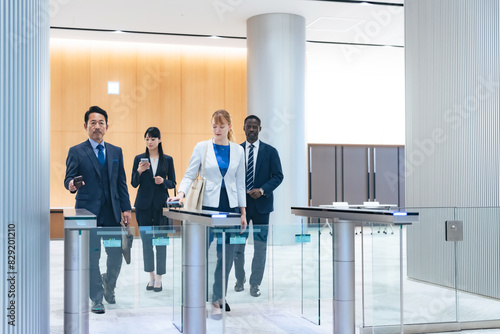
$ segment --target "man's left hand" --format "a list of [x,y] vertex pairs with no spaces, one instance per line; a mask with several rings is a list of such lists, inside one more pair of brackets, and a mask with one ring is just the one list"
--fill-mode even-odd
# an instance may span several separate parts
[[131,211],[125,211],[124,213],[123,211],[123,216],[121,221],[121,225],[126,227],[129,226],[129,225],[131,221]]
[[262,196],[259,188],[254,188],[247,192],[249,196],[253,198],[254,199],[256,199]]

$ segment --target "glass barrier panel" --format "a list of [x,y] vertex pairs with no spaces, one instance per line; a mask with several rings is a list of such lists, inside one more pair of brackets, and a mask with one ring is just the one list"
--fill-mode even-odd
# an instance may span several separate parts
[[226,317],[226,306],[227,301],[225,288],[227,272],[232,266],[232,262],[234,259],[234,246],[229,242],[236,230],[235,228],[220,228],[208,227],[207,240],[207,270],[206,274],[207,280],[207,310],[208,314],[207,321],[207,333],[224,333]]
[[301,224],[301,231],[295,235],[295,243],[300,245],[302,249],[301,263],[302,273],[302,307],[301,311],[304,318],[318,325],[320,324],[320,313],[321,307],[320,292],[320,272],[321,274],[320,263],[321,255],[320,251],[321,233],[322,225],[319,219],[315,218],[310,218],[307,224]]
[[236,308],[256,307],[255,304],[269,303],[269,270],[268,268],[270,256],[268,252],[270,241],[270,233],[268,225],[255,225],[251,223],[245,232],[241,233],[238,230],[230,239],[235,251],[233,268],[229,275],[228,284],[227,298],[230,302]]
[[[356,259],[356,282],[362,282],[361,291],[361,299],[356,299],[364,305],[364,312],[362,321],[366,326],[373,327],[373,333],[384,333],[384,329],[376,327],[389,326],[400,326],[400,317],[401,313],[400,300],[400,256],[401,252],[400,243],[402,232],[399,226],[395,226],[383,224],[365,223],[361,228],[360,235],[355,237],[360,249],[358,253],[361,257]],[[357,322],[361,321],[358,316]]]
[[445,242],[445,221],[455,220],[455,208],[407,208],[407,211],[414,211],[419,213],[419,222],[406,228],[405,253],[406,257],[403,287],[404,295],[404,324],[425,324],[430,323],[453,322],[457,321],[457,303],[455,287],[456,283],[455,272],[455,248],[453,242]]
[[315,220],[320,224],[319,231],[319,241],[318,243],[320,260],[319,267],[320,272],[319,276],[320,292],[320,307],[318,316],[320,321],[319,325],[332,324],[333,320],[333,299],[334,291],[333,287],[334,282],[333,277],[333,222],[330,220],[320,219]]
[[308,219],[304,217],[299,220],[300,223],[290,224],[278,224],[272,225],[272,233],[275,238],[272,245],[273,253],[272,263],[273,267],[273,289],[274,293],[273,298],[276,305],[283,303],[289,308],[292,306],[306,319],[316,324],[319,324],[320,291],[319,272],[319,261],[320,257],[319,248],[319,232],[321,227],[317,222],[308,224]]
[[463,322],[498,320],[500,316],[500,286],[499,282],[500,260],[499,240],[500,232],[500,208],[483,208],[457,208],[455,220],[463,222],[463,241],[448,242],[456,248],[456,260],[458,307],[458,321]]
[[272,230],[270,243],[272,247],[272,257],[270,266],[272,266],[272,281],[273,299],[276,305],[284,304],[289,305],[294,305],[297,310],[301,310],[301,280],[302,276],[301,269],[301,261],[302,251],[301,244],[295,243],[295,235],[302,233],[302,224],[274,224],[270,226]]
[[[180,221],[170,220],[173,221],[171,226],[169,235],[170,241],[170,246],[167,250],[167,266],[166,283],[172,282],[167,285],[172,287],[172,305],[173,309],[172,313],[173,321],[173,325],[181,332],[183,328],[182,315],[183,298],[182,267],[182,248],[183,243],[182,240],[183,227]],[[169,267],[171,270],[169,273]]]
[[[111,332],[126,332],[140,329],[146,332],[171,331],[175,329],[173,323],[174,310],[181,305],[179,297],[175,300],[175,294],[178,290],[181,275],[180,266],[181,257],[180,226],[157,226],[138,229],[129,226],[128,231],[118,227],[103,227],[87,230],[89,237],[89,246],[88,251],[90,266],[89,283],[89,292],[97,301],[101,301],[105,314],[89,313],[89,322],[88,327],[90,333]],[[64,273],[64,240],[51,240],[51,313],[59,312],[64,315],[64,294],[62,290]],[[150,277],[149,272],[145,271],[145,254],[152,251],[154,255],[153,261],[154,271],[163,271],[161,289],[147,289]],[[51,331],[65,326],[63,315],[59,318],[51,317]],[[96,305],[89,298],[89,309]],[[146,263],[152,260],[146,256]],[[125,247],[129,242],[132,247]]]

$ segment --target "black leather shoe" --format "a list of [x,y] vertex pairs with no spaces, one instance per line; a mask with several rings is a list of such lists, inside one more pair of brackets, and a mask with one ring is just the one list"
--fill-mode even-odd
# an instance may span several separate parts
[[[231,311],[231,309],[227,302],[225,302],[225,311],[227,312]],[[222,305],[220,305],[221,310],[222,309]]]
[[103,290],[104,295],[104,299],[110,304],[115,304],[116,302],[115,298],[114,291],[109,288],[106,278],[107,278],[106,274],[103,274],[101,275],[103,287],[104,291]]
[[244,281],[239,281],[237,280],[235,284],[234,289],[237,293],[238,292],[244,291],[244,284],[246,281],[246,279],[242,280]]
[[91,312],[98,314],[102,314],[105,313],[105,309],[101,301],[93,301],[92,303]]
[[259,297],[261,294],[260,289],[258,285],[253,285],[255,286],[251,286],[250,290],[250,294],[254,297]]
[[162,290],[162,285],[161,283],[160,287],[155,287],[153,288],[154,292],[161,292]]
[[154,289],[154,283],[153,281],[153,285],[149,285],[149,281],[146,287],[146,290],[150,291]]

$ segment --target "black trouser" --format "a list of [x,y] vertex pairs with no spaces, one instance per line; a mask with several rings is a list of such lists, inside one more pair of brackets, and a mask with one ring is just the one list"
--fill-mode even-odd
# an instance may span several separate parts
[[[214,302],[222,298],[222,242],[225,242],[225,286],[224,288],[227,294],[228,279],[234,259],[234,253],[235,249],[234,245],[230,244],[230,238],[233,233],[226,233],[225,239],[221,242],[217,241],[217,262],[214,274],[214,279],[212,299]],[[226,189],[222,187],[220,196],[219,207],[216,208],[203,206],[202,210],[210,210],[226,212],[239,212],[239,207],[234,208],[230,208],[228,199]],[[207,250],[214,238],[214,234],[212,229],[208,235]],[[222,234],[217,232],[217,239],[222,238]]]
[[[247,222],[253,221],[254,252],[252,261],[251,274],[249,282],[251,286],[260,285],[262,281],[264,273],[267,253],[267,243],[269,227],[269,214],[259,214],[257,213],[249,215],[247,211]],[[245,280],[245,272],[244,268],[245,264],[245,251],[246,243],[236,245],[235,250],[234,265],[235,263],[235,274],[237,281],[242,282]],[[245,233],[245,237],[248,237],[248,233]]]
[[119,247],[104,247],[107,255],[106,268],[106,278],[109,289],[114,290],[121,269],[122,261],[121,234],[121,228],[119,223],[116,223],[116,227],[109,227],[110,222],[114,222],[114,216],[112,210],[111,205],[103,205],[97,220],[97,226],[109,225],[107,226],[89,230],[89,279],[90,283],[89,296],[92,301],[102,301],[103,295],[103,288],[99,263],[101,255],[101,238],[113,241],[117,239]]
[[[160,231],[161,227],[158,226],[161,220],[162,212],[162,208],[158,209],[148,208],[150,209],[136,209],[136,219],[137,219],[141,236],[143,249],[144,272],[155,272],[155,257],[153,247],[153,237],[156,237],[155,231]],[[166,272],[166,246],[160,246],[156,246],[156,275],[164,275]]]

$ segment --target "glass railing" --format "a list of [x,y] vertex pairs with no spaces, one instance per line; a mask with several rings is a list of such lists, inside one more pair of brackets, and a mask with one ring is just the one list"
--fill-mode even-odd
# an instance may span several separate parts
[[[500,271],[500,251],[499,247],[500,227],[500,208],[405,208],[400,211],[419,212],[419,222],[412,225],[388,225],[365,222],[356,224],[354,236],[355,258],[355,325],[366,333],[381,333],[398,332],[401,325],[406,327],[425,328],[425,332],[432,332],[433,325],[439,324],[442,331],[460,329],[460,323],[467,322],[468,328],[481,328],[482,323],[500,322],[500,287],[497,283]],[[255,244],[253,233],[241,234],[238,228],[208,228],[207,234],[214,237],[211,243],[207,239],[206,268],[207,333],[228,333],[266,327],[267,312],[280,312],[305,328],[315,326],[320,330],[332,331],[334,321],[334,264],[335,248],[333,244],[335,231],[331,220],[305,217],[292,217],[289,223],[272,224],[268,232],[266,263],[260,286],[260,297],[255,297],[249,292]],[[177,222],[173,226],[136,231],[131,250],[131,264],[123,262],[115,289],[116,305],[103,301],[107,316],[89,313],[90,333],[109,330],[117,332],[137,327],[156,332],[183,328],[182,226]],[[220,317],[211,317],[214,277],[217,260],[217,242],[226,240],[224,247],[232,249],[246,242],[244,268],[246,280],[243,291],[235,291],[236,278],[234,264],[227,280],[227,291],[220,285],[232,313],[222,311]],[[57,240],[50,245],[60,251],[52,251],[51,266],[51,327],[55,332],[63,327],[63,296],[62,292],[63,252],[63,241]],[[162,292],[146,290],[150,275],[144,271],[144,254],[140,232],[151,236],[154,244],[166,247],[166,272],[162,279]],[[120,247],[121,229],[117,228],[103,236],[100,263],[101,273],[106,272],[106,247]],[[446,241],[445,221],[463,221],[463,241]]]
[[[468,323],[469,328],[500,327],[500,288],[498,284],[500,269],[499,247],[500,225],[500,207],[476,207],[474,208],[411,208],[420,213],[420,223],[408,228],[405,246],[407,250],[407,271],[404,276],[405,324],[452,323]],[[445,226],[446,221],[458,221],[463,223],[462,241],[446,241],[447,234]]]

